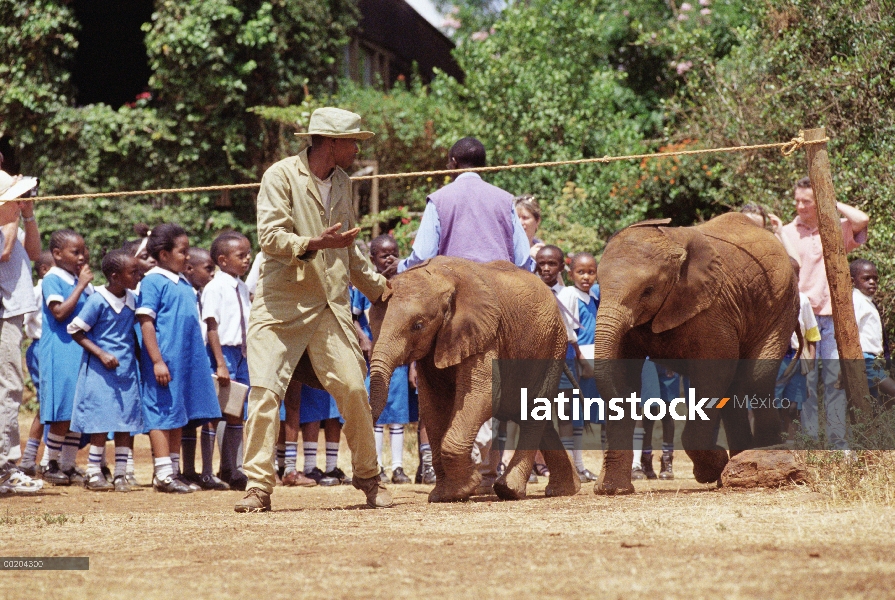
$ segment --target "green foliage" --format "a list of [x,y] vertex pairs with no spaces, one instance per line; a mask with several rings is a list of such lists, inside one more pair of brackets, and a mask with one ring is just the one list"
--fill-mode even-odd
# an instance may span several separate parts
[[[866,257],[877,263],[881,276],[881,290],[877,298],[892,331],[895,320],[895,227],[892,220],[892,208],[895,204],[895,177],[888,158],[895,150],[895,83],[891,76],[895,63],[891,49],[895,43],[895,14],[874,0],[855,2],[839,0],[818,4],[802,0],[772,0],[748,7],[756,26],[737,30],[738,43],[727,56],[717,60],[700,54],[699,46],[676,46],[678,57],[698,56],[685,86],[670,107],[669,134],[696,139],[705,147],[787,140],[800,130],[824,126],[830,139],[829,149],[834,185],[839,200],[865,210],[871,217],[868,243],[848,258]],[[803,151],[786,160],[776,151],[742,154],[715,155],[709,162],[715,185],[705,192],[722,205],[734,207],[750,201],[765,205],[786,220],[794,216],[793,183],[808,173]]]
[[[313,1],[199,0],[156,2],[151,22],[144,25],[148,58],[152,73],[148,93],[130,105],[114,108],[103,104],[75,107],[70,77],[79,26],[67,1],[39,0],[29,3],[0,0],[0,44],[6,58],[0,72],[4,93],[0,99],[0,133],[10,137],[23,173],[40,175],[42,194],[190,186],[257,181],[276,155],[277,148],[265,147],[261,118],[246,109],[258,105],[281,106],[298,102],[309,93],[333,88],[337,59],[358,14],[352,0]],[[201,194],[91,200],[38,205],[37,215],[45,237],[58,227],[72,227],[85,234],[96,266],[104,251],[133,236],[132,225],[177,220],[190,231],[193,243],[206,245],[220,229],[233,227],[248,233],[254,230],[254,193],[232,192],[226,211],[216,207],[221,195]]]

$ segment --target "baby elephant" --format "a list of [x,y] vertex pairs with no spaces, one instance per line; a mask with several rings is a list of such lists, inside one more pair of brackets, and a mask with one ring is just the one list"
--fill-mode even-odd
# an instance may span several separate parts
[[[371,310],[371,322],[376,343],[372,353],[370,395],[374,421],[378,418],[386,401],[393,368],[417,360],[420,414],[429,436],[437,482],[429,497],[430,502],[462,501],[472,495],[481,479],[470,456],[476,435],[483,423],[492,417],[492,363],[495,359],[530,360],[523,378],[512,377],[516,394],[506,393],[507,400],[499,405],[499,416],[519,416],[519,382],[529,382],[531,397],[555,397],[567,343],[566,331],[551,290],[538,277],[503,260],[482,264],[459,258],[435,257],[390,280],[392,287]],[[527,420],[520,422],[520,445],[505,473],[493,486],[500,499],[523,499],[534,460],[534,448],[540,446],[551,473],[546,493],[550,496],[573,495],[580,489],[580,482],[551,422]]]

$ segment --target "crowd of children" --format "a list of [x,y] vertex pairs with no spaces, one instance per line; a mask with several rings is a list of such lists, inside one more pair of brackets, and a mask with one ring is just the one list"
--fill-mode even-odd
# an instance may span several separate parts
[[[262,254],[252,265],[250,240],[231,230],[216,237],[209,250],[190,247],[187,232],[175,224],[163,224],[103,256],[101,264],[106,285],[94,287],[85,241],[76,231],[65,229],[52,233],[49,247],[35,264],[39,279],[33,290],[41,309],[27,317],[24,331],[31,340],[25,360],[40,401],[40,412],[32,424],[16,476],[0,487],[1,492],[36,493],[46,481],[55,485],[82,484],[87,490],[128,492],[138,483],[134,477],[133,438],[148,433],[153,456],[153,488],[161,492],[190,493],[199,490],[245,489],[247,480],[241,471],[244,410],[222,415],[218,390],[234,382],[249,386],[246,345],[248,318]],[[332,396],[293,381],[281,406],[281,424],[276,455],[279,479],[286,486],[332,486],[351,482],[337,464],[342,421]],[[568,259],[558,246],[540,244],[535,253],[536,274],[553,290],[570,339],[566,361],[578,375],[581,395],[597,396],[595,380],[585,367],[593,355],[594,332],[600,299],[596,258],[583,251]],[[413,480],[403,471],[405,425],[419,421],[413,364],[395,369],[386,406],[374,429],[382,481],[432,484],[436,481],[424,424],[419,422],[419,466]],[[873,298],[879,283],[874,263],[860,258],[851,263],[854,305],[872,393],[885,399],[895,398],[895,382],[887,376],[888,344]],[[805,343],[799,357],[796,335],[780,369],[776,397],[792,400],[781,410],[787,434],[794,435],[819,334],[808,299],[801,293],[799,327]],[[635,430],[633,479],[673,479],[674,420],[662,420],[662,454],[658,476],[652,464],[653,421],[645,421]],[[669,401],[683,392],[679,375],[647,362],[643,393]],[[582,441],[585,422],[561,423],[560,436],[583,482],[597,479],[585,466]],[[352,287],[350,301],[360,348],[369,362],[374,340],[366,317],[371,302]],[[370,242],[370,260],[378,272],[393,272],[399,249],[393,238],[383,234]],[[317,467],[317,446],[322,422],[326,444],[326,469]],[[382,448],[386,430],[391,444],[390,476],[386,474]],[[89,444],[86,472],[76,467],[76,454]],[[107,468],[106,445],[114,440],[114,469]],[[303,437],[304,468],[297,469],[299,431]],[[575,384],[563,375],[560,389],[571,391]],[[508,449],[502,454],[498,474],[510,460]],[[214,469],[214,448],[220,446],[219,470]],[[800,368],[786,370],[790,362],[802,358]],[[572,285],[566,287],[562,275],[567,269]],[[37,462],[41,442],[46,443],[41,462]],[[195,468],[197,445],[202,469]]]
[[[148,434],[153,457],[153,488],[160,492],[189,493],[199,490],[245,489],[248,480],[241,470],[245,408],[237,414],[223,413],[218,391],[234,382],[249,386],[245,336],[262,254],[252,265],[250,240],[231,230],[218,235],[208,250],[190,247],[187,232],[175,224],[164,224],[107,253],[101,261],[106,285],[94,287],[85,241],[77,232],[66,229],[52,233],[49,249],[36,262],[38,281],[33,291],[41,309],[28,315],[25,332],[31,340],[25,359],[40,405],[15,476],[0,487],[0,492],[32,493],[41,490],[44,482],[59,485],[83,485],[87,490],[128,492],[138,484],[134,475],[133,436]],[[352,482],[337,465],[342,420],[331,395],[295,381],[281,406],[281,425],[276,454],[280,481],[287,486],[332,486]],[[410,483],[403,469],[404,425],[418,421],[411,371],[407,366],[396,373],[387,409],[376,428],[381,463],[383,427],[388,426],[392,450],[391,482]],[[350,291],[360,343],[368,359],[373,339],[365,316],[370,302],[354,289]],[[380,272],[397,259],[397,245],[391,237],[381,235],[371,246],[371,259]],[[415,482],[433,484],[435,477],[425,431],[421,426],[420,463]],[[317,467],[317,445],[322,422],[326,444],[326,470]],[[86,472],[75,464],[79,448],[89,445]],[[304,467],[297,469],[298,431],[303,437]],[[107,468],[106,445],[114,440],[114,470]],[[219,446],[219,469],[214,469],[214,447]],[[199,446],[202,469],[195,465]],[[38,465],[40,444],[46,445]]]

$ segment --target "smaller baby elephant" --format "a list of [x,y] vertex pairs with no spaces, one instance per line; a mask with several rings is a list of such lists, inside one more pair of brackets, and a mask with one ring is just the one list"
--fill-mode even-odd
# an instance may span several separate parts
[[[417,360],[420,412],[432,446],[437,483],[429,497],[430,503],[468,500],[482,479],[470,457],[476,435],[483,423],[492,417],[492,364],[495,359],[526,360],[535,366],[525,376],[539,396],[552,398],[557,388],[567,343],[566,331],[551,290],[536,276],[503,260],[482,264],[459,258],[435,257],[390,280],[392,287],[371,310],[371,324],[376,342],[372,353],[370,395],[374,422],[385,406],[390,378],[395,367]],[[537,445],[542,450],[551,473],[546,492],[548,496],[575,495],[581,484],[551,422],[529,420],[520,422],[520,440],[534,441],[516,452],[505,474],[496,481],[494,491],[502,499],[524,499]],[[518,387],[514,407],[498,406],[501,417],[519,409]]]

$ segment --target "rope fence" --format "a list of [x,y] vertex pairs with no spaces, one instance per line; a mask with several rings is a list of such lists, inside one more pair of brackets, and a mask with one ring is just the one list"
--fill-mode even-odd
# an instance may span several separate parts
[[[448,175],[454,175],[465,172],[475,172],[479,173],[523,169],[618,162],[623,161],[732,152],[743,152],[756,150],[779,149],[786,158],[805,146],[828,143],[829,138],[806,141],[801,130],[798,135],[787,142],[783,142],[693,150],[683,150],[668,152],[596,157],[570,160],[512,164],[461,169],[424,171],[404,173],[381,174],[353,177],[351,181],[360,181]],[[58,201],[78,199],[126,197],[148,195],[181,194],[216,191],[260,188],[260,183],[247,183],[179,188],[169,188],[45,196],[32,199],[36,201]]]

